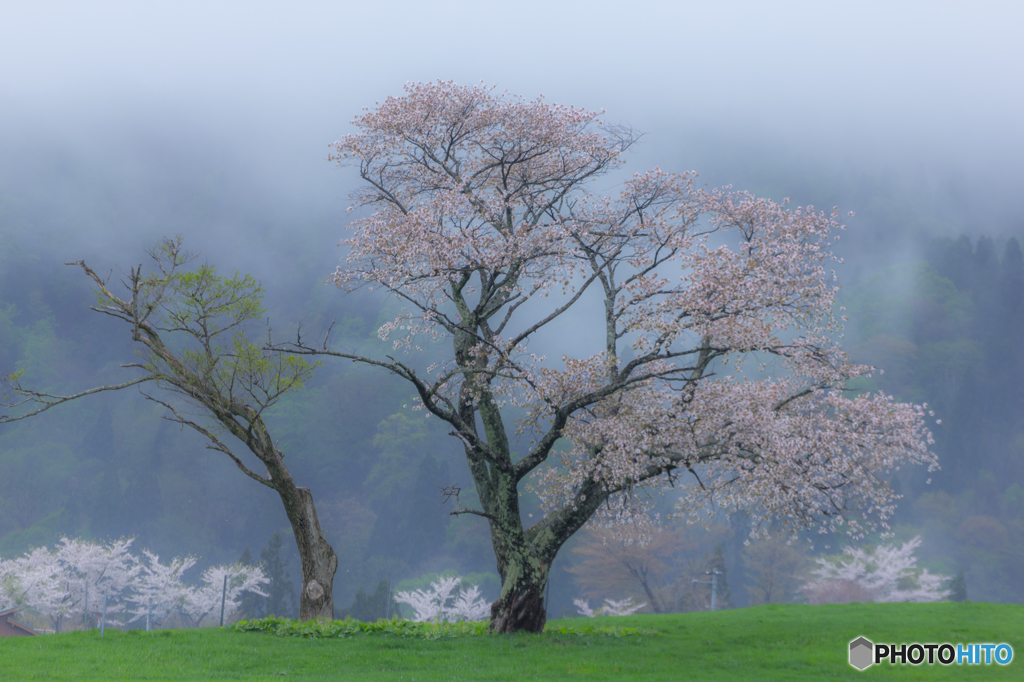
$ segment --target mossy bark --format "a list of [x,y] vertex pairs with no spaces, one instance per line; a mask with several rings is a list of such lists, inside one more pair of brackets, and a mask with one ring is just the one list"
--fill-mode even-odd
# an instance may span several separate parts
[[299,618],[304,621],[320,618],[334,619],[333,582],[338,565],[338,558],[321,530],[310,489],[295,487],[293,483],[290,487],[284,486],[277,488],[291,523],[300,557],[302,576],[302,586],[299,605]]

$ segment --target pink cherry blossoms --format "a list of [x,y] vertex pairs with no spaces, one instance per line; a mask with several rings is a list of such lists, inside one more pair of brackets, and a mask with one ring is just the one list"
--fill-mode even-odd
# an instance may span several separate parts
[[[467,421],[470,407],[486,419],[501,412],[518,415],[518,431],[536,436],[530,450],[509,463],[518,478],[527,473],[549,512],[586,507],[587,494],[603,491],[599,516],[620,522],[637,520],[644,497],[630,493],[639,487],[687,484],[680,508],[697,516],[710,505],[749,510],[756,523],[771,518],[828,532],[843,524],[854,537],[890,517],[896,497],[880,477],[903,464],[937,465],[925,419],[928,407],[899,403],[882,394],[850,394],[847,383],[874,370],[851,364],[830,338],[842,329],[835,310],[836,277],[827,266],[840,260],[830,251],[840,226],[837,211],[822,212],[731,190],[699,187],[696,174],[651,170],[624,181],[617,196],[594,195],[592,180],[614,167],[637,138],[630,130],[602,124],[597,113],[441,82],[407,85],[404,97],[391,98],[353,121],[359,131],[333,144],[332,159],[357,166],[365,183],[353,206],[373,209],[350,224],[345,262],[332,276],[341,288],[382,287],[404,305],[402,313],[379,328],[379,336],[407,354],[446,340],[455,352],[418,375],[404,361],[369,361],[394,370],[415,384],[422,408],[452,424],[464,445],[492,464],[504,466],[498,426],[481,435]],[[569,335],[594,352],[551,359],[530,349],[540,332]],[[571,447],[550,458],[558,439],[567,439]]]
[[[843,526],[853,537],[889,520],[896,497],[882,477],[903,464],[937,465],[925,419],[928,407],[898,403],[889,396],[851,393],[849,383],[874,369],[850,364],[832,338],[841,332],[832,246],[841,228],[838,211],[822,212],[723,188],[700,187],[695,172],[669,173],[657,168],[622,180],[614,194],[600,194],[594,181],[616,168],[638,137],[630,128],[605,124],[594,112],[447,82],[413,84],[352,121],[357,131],[332,145],[331,159],[356,166],[364,185],[356,194],[343,263],[332,275],[339,288],[384,290],[402,309],[378,328],[378,337],[391,344],[391,355],[368,357],[331,347],[328,334],[319,348],[297,341],[277,348],[295,353],[335,356],[382,368],[410,382],[419,400],[415,407],[445,421],[464,448],[480,508],[452,511],[488,519],[503,589],[491,612],[492,632],[542,631],[546,616],[542,595],[552,560],[567,540],[588,522],[645,528],[651,489],[676,490],[680,512],[698,520],[714,505],[751,514],[755,535],[767,520],[828,532]],[[524,487],[539,496],[546,513],[529,528],[518,503]],[[571,350],[550,359],[545,351],[555,339]]]

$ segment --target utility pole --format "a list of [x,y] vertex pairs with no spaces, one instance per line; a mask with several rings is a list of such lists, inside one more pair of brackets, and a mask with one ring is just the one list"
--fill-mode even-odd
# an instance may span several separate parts
[[222,602],[220,612],[220,627],[223,627],[224,623],[225,608],[226,596],[227,574],[224,575],[222,594]]
[[709,584],[712,586],[711,601],[710,611],[716,611],[717,575],[722,573],[716,569],[711,571],[706,571],[704,575],[711,575],[711,581],[693,579],[692,583],[700,583]]
[[105,632],[105,621],[107,606],[107,599],[109,588],[105,588],[104,592],[102,609],[101,632],[100,636],[103,637]]

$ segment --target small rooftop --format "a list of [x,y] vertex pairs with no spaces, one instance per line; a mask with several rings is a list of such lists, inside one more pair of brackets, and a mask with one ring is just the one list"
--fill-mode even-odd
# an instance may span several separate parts
[[0,611],[0,637],[37,635],[38,633],[34,630],[15,621],[12,616],[18,611],[17,607]]

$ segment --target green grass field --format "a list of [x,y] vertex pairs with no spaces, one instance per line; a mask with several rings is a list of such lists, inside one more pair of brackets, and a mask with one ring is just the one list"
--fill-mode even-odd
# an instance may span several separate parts
[[[558,634],[446,638],[437,640],[376,634],[327,639],[310,639],[222,629],[108,632],[102,641],[97,632],[0,639],[0,680],[43,679],[81,680],[116,679],[177,680],[510,680],[816,680],[824,679],[977,680],[1024,680],[1024,621],[1024,605],[938,603],[934,604],[862,604],[826,606],[776,605],[729,611],[552,622],[563,625],[603,624],[657,630],[658,635],[607,636]],[[847,664],[848,641],[862,635],[875,642],[1009,643],[1016,654],[1010,665],[874,665],[861,673]]]

